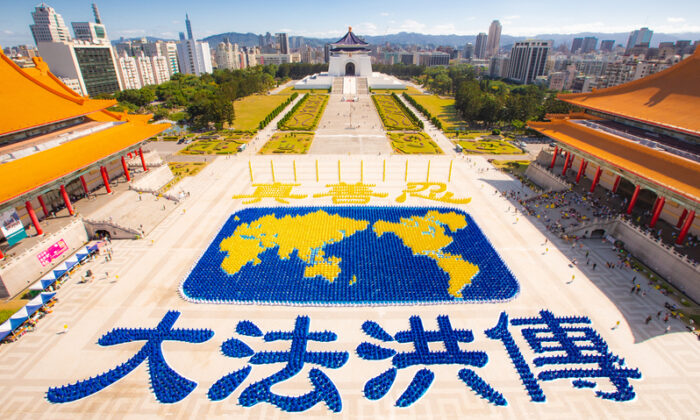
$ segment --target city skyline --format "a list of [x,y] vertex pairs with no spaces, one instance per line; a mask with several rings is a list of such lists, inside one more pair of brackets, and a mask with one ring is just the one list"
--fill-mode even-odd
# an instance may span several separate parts
[[[271,1],[264,13],[258,12],[255,5],[216,1],[199,2],[195,8],[192,3],[181,0],[141,2],[126,0],[118,3],[98,2],[103,22],[109,30],[111,39],[148,36],[176,39],[185,26],[184,17],[188,13],[197,39],[225,32],[285,32],[291,35],[326,38],[341,36],[349,25],[360,35],[383,35],[401,32],[413,32],[436,35],[473,35],[487,31],[491,21],[498,18],[503,26],[503,35],[530,36],[541,34],[570,34],[584,32],[603,32],[607,33],[628,32],[645,26],[658,33],[700,32],[700,3],[694,0],[678,0],[672,9],[654,0],[638,0],[632,9],[628,4],[611,3],[600,0],[591,0],[588,7],[573,14],[559,8],[553,0],[540,1],[537,8],[508,0],[476,5],[475,1],[460,2],[442,1],[433,2],[431,8],[425,9],[422,3],[412,0],[383,2],[379,5],[365,0],[356,0],[355,7],[341,12],[334,8],[319,8],[309,0],[294,3]],[[35,0],[29,1],[21,0],[2,4],[4,12],[0,18],[0,46],[9,46],[34,43],[28,26],[32,23],[31,12],[37,4]],[[63,16],[65,22],[89,21],[93,19],[90,0],[56,0],[47,3]],[[604,9],[606,13],[603,17],[598,11]],[[315,19],[307,19],[313,12]],[[453,16],[465,16],[459,20]]]

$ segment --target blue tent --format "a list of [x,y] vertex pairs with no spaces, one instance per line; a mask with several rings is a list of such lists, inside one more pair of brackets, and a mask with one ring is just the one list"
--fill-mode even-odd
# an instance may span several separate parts
[[30,290],[43,290],[50,286],[51,285],[56,281],[56,277],[53,271],[48,273],[34,284],[30,287]]
[[40,308],[54,297],[56,293],[54,292],[48,292],[46,293],[42,293],[31,300],[27,305],[11,316],[9,320],[0,325],[0,341],[8,335],[16,328],[21,325],[26,321]]
[[78,250],[75,254],[79,261],[81,261],[81,262],[89,256],[90,252],[89,248],[87,246],[83,248]]
[[55,267],[54,266],[53,272],[55,276],[57,279],[59,278],[69,270],[69,267],[65,264],[67,263],[62,263]]

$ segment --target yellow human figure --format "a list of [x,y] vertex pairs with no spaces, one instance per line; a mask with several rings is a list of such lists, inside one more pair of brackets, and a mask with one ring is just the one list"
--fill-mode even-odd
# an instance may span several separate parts
[[292,194],[292,189],[301,184],[292,184],[275,182],[270,184],[252,184],[257,189],[251,194],[234,195],[232,199],[240,199],[251,198],[251,200],[243,201],[243,204],[259,203],[263,198],[271,198],[280,203],[288,204],[288,199],[302,199],[307,197],[307,195],[302,195]]
[[376,193],[371,189],[377,185],[373,184],[365,184],[361,182],[353,184],[347,184],[343,182],[339,182],[338,184],[329,184],[325,186],[331,190],[324,193],[318,193],[313,195],[314,198],[328,197],[332,197],[333,204],[365,204],[369,203],[372,197],[386,197],[389,193]]
[[471,201],[471,197],[463,198],[453,198],[454,194],[448,191],[445,183],[435,182],[409,182],[403,191],[402,194],[397,197],[395,201],[401,203],[405,202],[408,195],[433,201],[436,201],[453,204],[467,204]]

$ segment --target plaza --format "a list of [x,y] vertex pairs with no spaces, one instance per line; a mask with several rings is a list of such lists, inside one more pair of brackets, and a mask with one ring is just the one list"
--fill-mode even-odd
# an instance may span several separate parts
[[[624,265],[612,269],[604,263],[620,261],[619,250],[602,238],[562,239],[520,201],[541,199],[540,194],[489,162],[490,157],[457,154],[448,139],[419,114],[424,136],[439,146],[443,154],[400,154],[392,151],[389,131],[385,130],[369,92],[355,92],[358,101],[349,101],[338,91],[331,92],[310,146],[303,154],[264,154],[260,151],[281,132],[274,127],[296,104],[294,100],[236,154],[176,157],[206,159],[206,167],[174,184],[184,198],[156,204],[153,195],[145,194],[146,206],[134,191],[119,191],[101,199],[98,213],[107,217],[119,207],[123,218],[153,220],[141,237],[102,244],[113,256],[93,259],[77,267],[56,292],[57,302],[32,332],[0,347],[0,412],[3,418],[232,418],[326,418],[453,418],[469,416],[481,418],[687,418],[696,417],[700,399],[693,391],[700,378],[698,340],[682,319],[664,317],[668,298],[643,275]],[[143,147],[166,162],[183,148],[152,141]],[[448,280],[427,285],[441,275],[453,280],[469,272],[454,289]],[[209,289],[191,288],[187,279],[208,281]],[[431,287],[442,287],[440,299],[427,298]],[[415,228],[411,239],[398,235],[402,228]],[[484,299],[470,299],[470,287],[478,288]],[[481,283],[476,276],[490,276],[492,267],[498,278]],[[322,231],[336,236],[322,242],[314,235]],[[223,290],[220,283],[235,280],[237,288]],[[356,297],[353,287],[361,287],[367,298]],[[94,274],[92,282],[82,282],[88,269]],[[407,284],[414,276],[426,284]],[[289,244],[302,237],[305,244]]]

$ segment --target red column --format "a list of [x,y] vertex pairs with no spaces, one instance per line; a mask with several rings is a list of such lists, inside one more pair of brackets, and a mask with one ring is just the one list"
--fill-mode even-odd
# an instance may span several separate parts
[[104,185],[108,194],[112,193],[111,187],[110,189],[108,174],[105,167],[100,167],[100,169]]
[[613,193],[616,193],[619,186],[621,180],[621,176],[619,175],[618,175],[614,183],[612,190]]
[[585,160],[582,158],[578,172],[576,178],[576,183],[578,184],[585,168]]
[[569,152],[566,152],[566,155],[564,164],[562,172],[562,176],[566,176],[565,175],[568,168],[569,163],[569,159],[573,157],[572,156]]
[[0,250],[0,260],[4,258],[4,255],[1,249]]
[[594,192],[596,186],[600,179],[602,172],[602,170],[600,166],[599,166],[596,171],[590,190],[591,193]]
[[555,147],[552,159],[550,166],[550,169],[554,168],[556,161],[558,153],[558,148],[556,145]]
[[683,209],[683,211],[677,223],[676,227],[680,229],[683,223],[688,212],[687,209]]
[[44,233],[39,224],[39,222],[32,205],[30,201],[26,201],[25,205],[26,207],[27,212],[36,230],[37,234],[37,236],[43,235],[43,232]]
[[144,172],[147,171],[148,171],[148,169],[145,162],[143,155],[143,153],[142,148],[139,148],[139,153],[142,165]]
[[665,197],[661,197],[657,199],[658,202],[653,214],[649,227],[653,228],[657,222],[665,203]]
[[123,167],[124,173],[126,177],[127,182],[131,181],[131,178],[129,172],[124,156],[121,157],[121,162]]
[[41,195],[37,197],[40,204],[42,208],[42,210],[45,216],[45,218],[48,218],[49,215],[44,201],[42,196]]
[[681,245],[684,243],[686,237],[689,230],[692,225],[695,218],[695,212],[693,209],[688,215],[679,234],[676,244]]
[[632,196],[626,213],[629,215],[630,214],[631,214],[636,203],[640,191],[640,187],[641,186],[637,185]]
[[81,175],[80,177],[81,183],[83,187],[84,191],[86,195],[89,194],[90,191],[89,190],[86,182],[84,178],[85,177]]
[[74,215],[74,210],[72,206],[64,185],[60,185],[60,192],[65,204],[66,208],[68,211],[70,215]]

